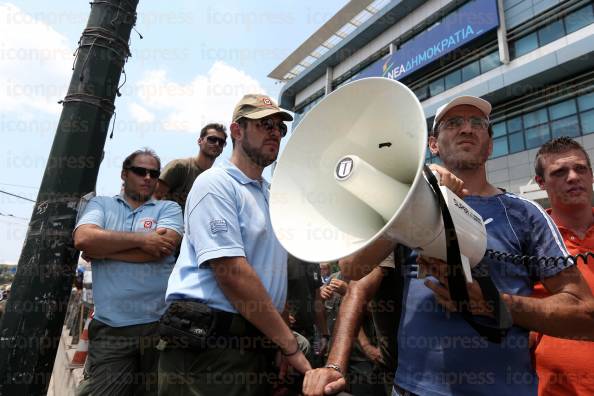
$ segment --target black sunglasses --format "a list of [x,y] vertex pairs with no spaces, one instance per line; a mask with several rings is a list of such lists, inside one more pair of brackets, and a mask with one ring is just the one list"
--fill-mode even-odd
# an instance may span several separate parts
[[281,137],[285,137],[287,133],[287,126],[283,121],[275,122],[271,119],[270,118],[266,119],[257,121],[257,125],[263,128],[268,132],[270,133],[276,128],[278,129],[281,135]]
[[145,167],[131,166],[130,166],[125,169],[132,171],[135,174],[141,177],[145,177],[147,174],[151,177],[149,178],[155,179],[159,177],[160,175],[160,170],[144,168]]
[[226,139],[221,138],[214,136],[207,136],[206,139],[208,143],[212,144],[216,144],[222,147],[225,147],[226,145]]

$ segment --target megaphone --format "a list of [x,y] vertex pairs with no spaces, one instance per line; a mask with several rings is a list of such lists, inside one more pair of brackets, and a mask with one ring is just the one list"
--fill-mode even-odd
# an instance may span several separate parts
[[[334,261],[359,251],[382,236],[416,250],[423,255],[446,260],[446,233],[436,197],[423,172],[427,143],[426,120],[421,104],[411,90],[395,80],[374,77],[355,81],[345,85],[330,94],[308,112],[294,132],[278,161],[271,183],[270,210],[273,229],[284,248],[295,257],[308,262]],[[440,187],[455,226],[466,280],[471,282],[470,269],[483,258],[486,247],[486,232],[481,216],[445,187]]]

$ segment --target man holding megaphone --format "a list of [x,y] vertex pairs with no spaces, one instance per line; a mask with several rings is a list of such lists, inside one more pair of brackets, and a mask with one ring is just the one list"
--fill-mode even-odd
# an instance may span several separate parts
[[[528,345],[528,330],[535,330],[558,337],[594,339],[594,299],[571,259],[546,263],[542,260],[523,264],[504,259],[483,258],[473,270],[473,274],[488,275],[501,294],[501,299],[511,314],[514,324],[500,344],[490,342],[476,332],[457,311],[448,286],[446,262],[428,257],[418,258],[413,253],[402,268],[405,275],[402,314],[398,332],[398,365],[392,395],[533,395],[537,393],[538,381],[530,360]],[[489,123],[491,105],[485,100],[470,96],[462,96],[454,99],[437,110],[429,143],[430,151],[441,158],[445,167],[462,181],[467,192],[465,202],[481,216],[486,226],[488,248],[516,255],[560,257],[568,255],[560,234],[547,214],[534,203],[499,189],[487,181],[485,164],[493,148],[492,133]],[[340,361],[328,361],[327,367],[308,372],[304,382],[304,394],[319,395],[335,390],[343,384],[341,363],[343,359],[330,353],[330,357]],[[377,264],[393,251],[395,243],[381,239],[340,262],[344,272],[357,273],[354,269]],[[477,281],[467,284],[471,313],[479,321],[494,316],[494,307],[487,302]],[[529,298],[536,280],[541,281],[552,295],[544,299]],[[349,320],[340,322],[338,331],[358,319],[349,314]],[[418,279],[419,272],[432,275],[426,279]]]

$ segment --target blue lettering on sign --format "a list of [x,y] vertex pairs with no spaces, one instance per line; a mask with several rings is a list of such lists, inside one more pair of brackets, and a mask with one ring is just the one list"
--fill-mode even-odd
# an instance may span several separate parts
[[485,33],[499,26],[496,0],[475,0],[470,2],[443,18],[440,24],[431,29],[420,34],[407,42],[396,52],[381,59],[368,67],[357,75],[354,79],[376,76],[380,76],[397,80],[434,61]]

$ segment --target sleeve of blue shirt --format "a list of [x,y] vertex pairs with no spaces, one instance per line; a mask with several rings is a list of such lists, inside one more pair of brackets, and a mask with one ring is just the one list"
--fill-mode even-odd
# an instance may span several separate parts
[[[564,243],[561,235],[551,218],[541,209],[536,207],[536,204],[532,204],[529,210],[530,221],[528,223],[531,227],[531,238],[528,239],[529,245],[527,250],[531,256],[542,257],[554,257],[552,258],[566,257],[569,255]],[[570,266],[573,265],[573,261],[569,260],[540,260],[532,265],[532,273],[536,276],[537,280],[553,276]]]
[[188,216],[188,235],[196,253],[196,259],[198,266],[210,260],[223,257],[246,257],[236,205],[232,198],[219,193],[208,192],[204,194]]
[[183,226],[183,220],[182,211],[180,205],[172,201],[160,201],[163,203],[163,207],[161,208],[157,222],[157,228],[166,228],[171,229],[183,236],[184,229]]
[[93,197],[87,204],[83,212],[78,221],[75,229],[84,224],[89,224],[96,225],[102,228],[105,228],[105,211],[104,207],[102,203],[101,197]]

